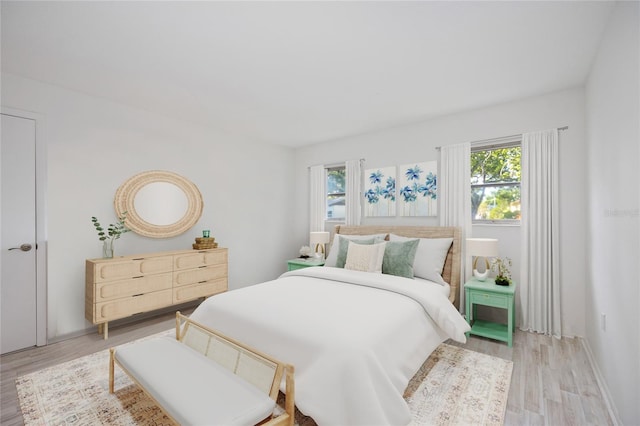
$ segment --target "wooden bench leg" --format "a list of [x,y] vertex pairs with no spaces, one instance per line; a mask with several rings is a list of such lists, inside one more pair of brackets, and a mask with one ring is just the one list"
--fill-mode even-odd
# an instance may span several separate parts
[[286,392],[285,397],[285,410],[289,415],[289,425],[292,426],[294,425],[295,415],[295,395],[294,368],[291,364],[285,368],[285,388]]
[[115,350],[112,348],[110,348],[110,354],[109,375],[109,393],[114,393],[114,370],[115,354]]

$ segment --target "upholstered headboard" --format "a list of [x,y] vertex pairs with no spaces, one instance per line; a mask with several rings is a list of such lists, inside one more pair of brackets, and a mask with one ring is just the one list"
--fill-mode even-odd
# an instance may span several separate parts
[[459,308],[460,271],[461,263],[461,229],[457,227],[436,227],[402,226],[366,225],[359,226],[337,225],[335,228],[335,234],[351,235],[388,234],[392,233],[401,236],[419,238],[453,238],[453,243],[449,250],[445,262],[442,275],[443,279],[450,285],[450,294],[449,298],[456,308]]

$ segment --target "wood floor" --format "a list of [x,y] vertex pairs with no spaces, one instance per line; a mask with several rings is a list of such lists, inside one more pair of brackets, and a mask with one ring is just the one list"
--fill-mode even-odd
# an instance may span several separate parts
[[[454,342],[448,343],[513,361],[514,365],[505,421],[507,425],[613,425],[580,339],[564,339],[560,340],[534,334],[516,331],[513,348],[509,348],[503,343],[472,336],[465,346]],[[41,347],[1,356],[1,390],[0,425],[24,425],[17,398],[15,379],[22,375],[168,329],[175,326],[175,315],[170,313],[150,319],[113,328],[109,333],[109,338],[106,342],[97,334],[86,335]]]
[[571,338],[555,339],[550,337],[517,330],[514,336],[513,348],[509,348],[506,344],[473,336],[464,345],[454,342],[447,343],[468,349],[513,361],[514,365],[505,421],[505,425],[550,425],[554,426],[573,425],[590,425],[605,426],[614,424],[609,414],[584,348],[580,338]]

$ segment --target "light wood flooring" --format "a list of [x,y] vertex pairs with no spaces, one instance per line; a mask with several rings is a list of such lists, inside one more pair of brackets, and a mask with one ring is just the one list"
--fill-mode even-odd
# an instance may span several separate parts
[[[559,339],[518,331],[515,335],[513,348],[508,348],[506,344],[472,336],[465,345],[447,342],[468,349],[514,361],[514,366],[505,421],[506,425],[613,425],[580,339]],[[0,360],[1,390],[0,425],[24,425],[17,397],[15,379],[19,376],[165,330],[175,327],[175,314],[169,313],[151,319],[111,328],[107,342],[95,333],[48,345],[2,356]],[[183,310],[186,315],[192,310]]]
[[603,426],[615,424],[610,416],[580,338],[568,338],[558,339],[516,330],[512,349],[504,343],[472,336],[465,345],[450,341],[446,343],[513,361],[514,365],[508,399],[505,425],[549,425],[553,426],[576,425],[594,425]]

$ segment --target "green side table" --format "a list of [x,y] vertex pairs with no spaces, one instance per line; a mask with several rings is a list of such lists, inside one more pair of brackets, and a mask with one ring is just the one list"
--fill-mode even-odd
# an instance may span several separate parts
[[[471,331],[467,335],[472,334],[506,342],[510,348],[513,344],[513,335],[515,324],[515,283],[513,282],[508,286],[504,286],[496,285],[494,280],[489,278],[482,282],[472,277],[464,286],[465,290],[466,308],[466,317],[467,321],[471,326]],[[502,324],[486,321],[476,320],[476,305],[481,305],[506,309],[507,311],[507,324]]]
[[325,262],[324,259],[319,259],[309,258],[305,259],[301,258],[292,259],[287,261],[288,265],[288,271],[292,271],[294,270],[306,268],[308,267],[323,266]]

